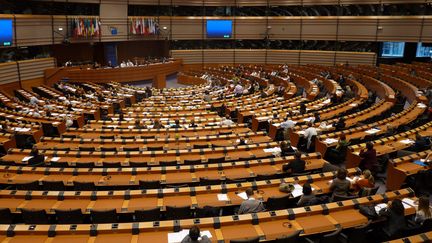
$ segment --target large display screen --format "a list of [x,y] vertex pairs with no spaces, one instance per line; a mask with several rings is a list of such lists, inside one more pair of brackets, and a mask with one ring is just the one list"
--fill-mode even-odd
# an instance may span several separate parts
[[0,46],[11,46],[13,42],[13,23],[11,19],[0,19]]
[[206,28],[207,34],[207,38],[231,38],[232,36],[232,20],[207,20]]

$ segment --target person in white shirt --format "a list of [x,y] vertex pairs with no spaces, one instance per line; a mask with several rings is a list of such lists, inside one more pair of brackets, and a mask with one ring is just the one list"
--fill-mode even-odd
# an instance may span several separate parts
[[229,117],[228,114],[220,123],[221,126],[231,126],[235,124]]
[[235,86],[234,90],[234,94],[238,97],[242,95],[243,93],[243,86],[239,83]]
[[71,127],[73,125],[73,121],[71,117],[69,116],[68,115],[65,119],[65,124],[67,128]]
[[40,102],[39,101],[36,97],[32,96],[30,99],[30,104],[35,105],[36,105]]
[[127,65],[123,60],[120,65],[121,68],[123,68],[127,66]]
[[304,137],[306,140],[307,144],[306,144],[307,149],[309,149],[312,141],[311,141],[313,136],[317,136],[318,135],[317,131],[315,127],[313,127],[313,123],[311,122],[308,123],[308,127],[304,132]]
[[293,121],[287,116],[284,121],[280,124],[280,127],[284,129],[285,130],[291,128],[293,128],[295,125],[294,121]]

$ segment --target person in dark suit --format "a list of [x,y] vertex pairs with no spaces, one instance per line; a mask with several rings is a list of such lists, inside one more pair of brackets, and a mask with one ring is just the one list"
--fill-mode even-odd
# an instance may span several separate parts
[[33,157],[29,159],[28,162],[29,165],[39,165],[43,163],[44,163],[45,157],[44,155],[39,153],[39,151],[36,146],[33,146],[33,147],[29,155]]
[[135,121],[134,128],[137,129],[144,129],[148,127],[146,125],[142,125],[138,119],[136,120]]
[[240,137],[239,140],[238,146],[245,145],[247,144],[245,139],[243,138],[245,137]]
[[197,127],[197,124],[195,124],[195,120],[193,119],[192,118],[190,125],[189,123],[189,127]]
[[367,142],[369,143],[366,143],[366,150],[362,150],[359,155],[361,158],[360,164],[359,167],[362,170],[369,169],[367,170],[373,171],[374,167],[377,163],[376,151],[373,147],[373,145],[371,142]]
[[284,164],[282,168],[283,172],[288,172],[290,171],[292,173],[300,173],[304,172],[306,163],[305,161],[301,159],[301,154],[298,150],[295,154],[295,159],[289,163],[285,164]]
[[306,109],[306,105],[303,103],[300,104],[300,109],[299,110],[301,115],[306,114],[307,110]]
[[249,188],[247,189],[246,190],[246,194],[248,198],[249,199],[247,199],[241,203],[238,213],[238,214],[255,213],[265,211],[265,208],[262,201],[258,200],[257,200],[253,197],[254,193],[252,189],[253,188]]
[[344,129],[345,127],[346,126],[344,117],[340,117],[338,121],[334,124],[335,129],[338,131]]
[[193,225],[189,231],[189,234],[180,242],[183,243],[209,243],[211,242],[209,238],[206,236],[200,236],[200,229],[197,227],[199,226]]
[[287,141],[283,141],[280,143],[281,155],[282,156],[287,156],[295,154],[295,150],[294,149],[291,145],[289,141],[289,140]]
[[314,123],[319,122],[321,122],[320,116],[318,112],[315,112],[314,115],[314,122],[313,120]]
[[181,127],[180,123],[178,119],[176,119],[175,122],[175,124],[170,127],[172,128],[181,128]]
[[409,150],[416,152],[419,152],[423,150],[426,150],[430,144],[430,142],[426,137],[422,137],[419,133],[416,133],[416,138],[415,143],[411,146]]

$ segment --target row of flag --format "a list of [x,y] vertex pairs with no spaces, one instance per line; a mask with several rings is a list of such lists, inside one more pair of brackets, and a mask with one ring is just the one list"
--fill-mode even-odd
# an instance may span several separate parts
[[71,19],[72,31],[73,31],[72,36],[75,37],[84,37],[86,38],[99,37],[101,33],[100,24],[99,18],[95,17],[93,18],[89,18],[77,17],[73,19]]
[[139,17],[135,18],[130,18],[130,28],[129,32],[130,34],[139,35],[157,35],[159,32],[159,26],[157,20],[154,18],[148,18]]

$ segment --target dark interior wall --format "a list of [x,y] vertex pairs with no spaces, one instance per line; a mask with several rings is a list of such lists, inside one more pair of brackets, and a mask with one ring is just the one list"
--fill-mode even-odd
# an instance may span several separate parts
[[52,50],[52,56],[57,59],[57,64],[60,66],[64,65],[64,63],[70,60],[73,62],[93,62],[94,58],[94,45],[89,43],[76,43],[72,44],[66,44],[68,45],[60,44],[51,46]]
[[147,56],[155,57],[159,57],[168,56],[168,48],[167,41],[163,40],[154,40],[150,41],[137,41],[119,42],[117,46],[117,53],[118,61],[120,62],[124,60],[132,59],[135,57],[149,57]]

